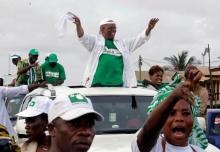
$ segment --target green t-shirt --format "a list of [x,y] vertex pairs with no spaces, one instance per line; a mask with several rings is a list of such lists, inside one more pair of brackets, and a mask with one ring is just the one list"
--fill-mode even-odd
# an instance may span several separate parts
[[65,80],[66,78],[64,67],[61,64],[57,63],[56,66],[52,67],[48,64],[50,63],[45,63],[41,65],[41,67],[43,75],[44,80],[46,81],[50,84],[56,84],[57,81],[61,80]]
[[123,67],[124,69],[123,58],[121,52],[117,49],[112,40],[107,40],[106,38],[105,43],[105,47],[103,53],[100,55],[98,65],[95,73],[94,76],[92,84],[92,88],[94,86],[122,86],[123,84]]

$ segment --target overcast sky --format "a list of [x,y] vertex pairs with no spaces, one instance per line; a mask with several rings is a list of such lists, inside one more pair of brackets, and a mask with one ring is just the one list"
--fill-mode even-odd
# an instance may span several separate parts
[[[202,61],[202,54],[209,43],[210,44],[212,65],[220,65],[220,59],[216,58],[220,56],[220,45],[219,41],[220,37],[220,22],[219,18],[220,10],[220,0],[0,0],[0,54],[1,58],[0,62],[1,76],[7,75],[9,72],[15,74],[15,67],[9,64],[9,56],[15,52],[20,53],[24,59],[31,48],[37,48],[40,52],[39,62],[43,63],[45,56],[50,52],[58,53],[59,62],[64,65],[67,77],[66,85],[76,85],[80,84],[84,69],[86,65],[89,55],[86,49],[83,48],[78,41],[75,30],[75,25],[69,22],[67,26],[67,34],[63,37],[59,39],[55,24],[66,12],[70,11],[79,16],[86,33],[97,34],[99,29],[98,24],[102,19],[107,17],[114,19],[117,23],[117,38],[128,38],[136,35],[145,29],[150,18],[157,17],[160,19],[151,36],[151,39],[133,54],[133,59],[134,65],[137,69],[137,64],[138,56],[141,55],[144,59],[143,70],[149,69],[150,65],[159,64],[163,65],[167,63],[162,58],[179,54],[182,50],[187,50],[190,56],[195,56]],[[205,59],[206,66],[208,61],[208,57],[206,54]]]

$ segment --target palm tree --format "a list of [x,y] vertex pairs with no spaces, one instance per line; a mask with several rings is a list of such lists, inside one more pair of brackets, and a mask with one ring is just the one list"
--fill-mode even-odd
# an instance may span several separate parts
[[185,70],[185,67],[189,64],[200,64],[200,61],[198,60],[193,56],[191,57],[187,60],[188,55],[188,51],[183,51],[179,54],[177,55],[179,56],[172,55],[174,56],[166,57],[163,59],[165,60],[175,69],[173,70],[181,71]]

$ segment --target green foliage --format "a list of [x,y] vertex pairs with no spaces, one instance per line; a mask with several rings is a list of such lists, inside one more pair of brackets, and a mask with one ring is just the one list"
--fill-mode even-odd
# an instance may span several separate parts
[[201,62],[199,61],[193,56],[191,57],[187,60],[188,56],[188,51],[182,51],[181,53],[177,55],[178,56],[173,55],[169,57],[164,57],[164,61],[165,60],[172,66],[174,70],[181,71],[185,70],[186,66],[189,64],[198,64]]

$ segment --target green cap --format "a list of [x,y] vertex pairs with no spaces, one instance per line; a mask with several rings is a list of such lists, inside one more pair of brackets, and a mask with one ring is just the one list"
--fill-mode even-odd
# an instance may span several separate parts
[[29,55],[39,55],[39,54],[38,50],[34,49],[32,49],[29,51]]
[[51,63],[59,61],[58,60],[57,55],[53,53],[49,55],[48,58],[48,62]]

